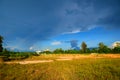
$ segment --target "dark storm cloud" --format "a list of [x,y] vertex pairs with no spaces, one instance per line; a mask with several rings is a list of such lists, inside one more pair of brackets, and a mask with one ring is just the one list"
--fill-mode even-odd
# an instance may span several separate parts
[[71,47],[72,49],[79,50],[78,43],[78,41],[76,40],[71,40],[70,43],[71,43]]
[[[86,14],[88,13],[89,16],[92,16],[92,18],[90,19],[95,20],[92,24],[99,25],[97,26],[101,25],[105,27],[107,27],[120,28],[120,0],[75,0],[75,1],[79,7],[79,9],[82,8],[80,9],[87,10],[88,7],[88,11],[83,11],[85,15]],[[96,15],[94,16],[91,15]],[[92,8],[89,8],[90,7]]]
[[105,28],[111,27],[116,28],[116,29],[120,27],[120,1],[118,0],[0,0],[0,34],[1,34],[7,38],[9,40],[14,40],[17,38],[24,39],[24,43],[27,45],[33,45],[35,42],[40,41],[47,40],[52,36],[61,34],[66,32],[79,31],[84,31],[92,29],[95,27],[100,26],[107,27]]
[[[49,38],[49,36],[52,36],[54,32],[54,28],[53,27],[57,26],[58,20],[56,15],[55,17],[55,10],[53,9],[57,8],[57,6],[58,2],[54,1],[53,2],[44,0],[44,1],[35,0],[37,1],[28,0],[17,0],[19,1],[13,0],[9,1],[9,0],[2,1],[2,6],[0,8],[0,24],[0,34],[9,38],[9,40],[14,40],[18,37],[25,40],[27,44],[31,45],[37,41],[45,40]],[[51,3],[57,4],[55,6],[52,4]]]
[[107,11],[108,11],[107,15],[106,15],[103,17],[99,18],[98,23],[97,21],[98,25],[102,25],[106,27],[119,28],[120,28],[120,0],[102,0],[104,1],[100,0],[100,1],[96,1],[94,4],[95,10],[99,12],[102,11],[106,10]]

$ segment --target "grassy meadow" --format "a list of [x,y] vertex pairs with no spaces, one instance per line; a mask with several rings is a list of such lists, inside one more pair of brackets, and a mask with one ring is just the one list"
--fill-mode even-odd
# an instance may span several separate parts
[[[46,55],[34,56],[24,60],[23,61],[31,60],[35,61],[33,60],[55,60],[52,62],[41,63],[33,64],[12,64],[0,63],[0,80],[120,80],[120,55],[118,54],[108,54],[88,55],[70,54],[48,54],[50,55]],[[69,58],[73,60],[61,60],[63,61],[56,60],[59,59],[67,59],[65,58]]]

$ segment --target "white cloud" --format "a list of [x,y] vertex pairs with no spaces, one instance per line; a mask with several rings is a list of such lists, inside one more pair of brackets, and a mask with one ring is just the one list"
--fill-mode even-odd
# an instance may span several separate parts
[[33,50],[33,49],[32,45],[29,49],[32,50]]
[[63,44],[59,41],[55,41],[50,44],[52,45],[59,45]]
[[70,32],[66,32],[62,34],[73,34],[81,32],[80,30],[74,30]]
[[120,41],[117,41],[113,43],[112,46],[113,48],[116,47],[120,46]]
[[35,51],[40,49],[36,49],[38,48],[34,45],[30,47],[29,46],[29,50]]

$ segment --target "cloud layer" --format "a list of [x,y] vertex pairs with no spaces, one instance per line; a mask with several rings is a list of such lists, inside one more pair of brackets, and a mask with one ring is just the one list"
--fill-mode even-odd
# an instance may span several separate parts
[[52,45],[58,45],[63,44],[59,41],[55,41],[50,44]]
[[81,31],[86,31],[94,28],[100,26],[107,28],[113,28],[117,29],[120,28],[120,1],[118,0],[1,0],[0,3],[0,29],[0,34],[6,37],[6,39],[12,41],[17,40],[18,37],[20,39],[19,42],[25,44],[23,45],[29,46],[33,45],[35,42],[40,41],[49,40],[52,36],[59,35],[65,33],[77,33]]

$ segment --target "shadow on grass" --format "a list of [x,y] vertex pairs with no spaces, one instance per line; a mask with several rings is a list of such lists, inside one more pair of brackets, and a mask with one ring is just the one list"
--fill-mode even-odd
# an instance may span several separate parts
[[0,62],[10,61],[19,60],[23,60],[27,58],[29,58],[29,56],[21,57],[10,57],[4,56],[0,56]]

